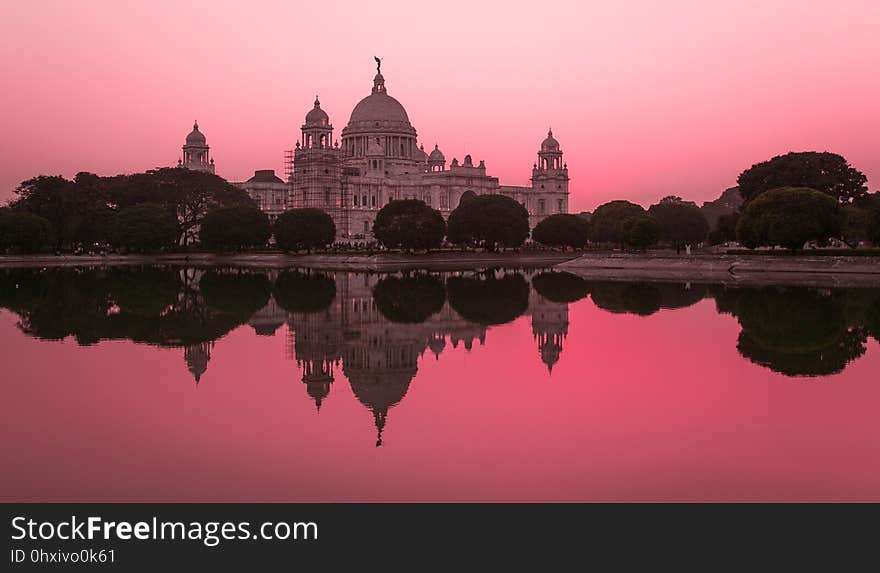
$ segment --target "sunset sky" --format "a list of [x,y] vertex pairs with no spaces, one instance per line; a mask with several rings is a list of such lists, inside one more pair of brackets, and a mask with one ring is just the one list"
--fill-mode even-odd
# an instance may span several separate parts
[[0,134],[0,201],[11,199],[17,182],[35,175],[91,171],[107,175],[173,165],[195,118],[206,135],[220,175],[236,182],[265,167],[282,171],[283,150],[292,148],[317,92],[339,138],[354,105],[370,92],[375,56],[381,56],[389,94],[402,102],[426,149],[438,142],[449,162],[469,152],[505,184],[526,184],[540,143],[551,124],[571,171],[571,210],[591,210],[608,199],[627,198],[647,205],[671,193],[700,202],[715,199],[750,164],[795,149],[839,152],[869,177],[870,191],[880,188],[880,5],[876,0],[842,0],[832,3],[804,0],[501,2],[229,2],[7,1],[0,22]]

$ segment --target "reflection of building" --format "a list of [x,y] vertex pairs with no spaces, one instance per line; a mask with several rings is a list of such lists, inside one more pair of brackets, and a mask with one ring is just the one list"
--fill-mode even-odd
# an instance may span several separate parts
[[380,278],[374,275],[350,273],[340,273],[335,276],[336,298],[327,310],[315,313],[291,313],[288,322],[290,329],[289,353],[302,370],[302,378],[310,395],[318,401],[326,399],[334,374],[334,369],[340,362],[354,394],[373,414],[378,433],[377,445],[381,445],[381,435],[388,411],[403,398],[417,372],[417,360],[428,350],[437,358],[446,346],[446,337],[456,346],[460,341],[469,349],[475,340],[484,341],[486,328],[463,321],[446,303],[440,312],[417,324],[392,323],[378,311],[371,291]]
[[537,342],[542,362],[546,364],[548,371],[552,373],[552,368],[559,359],[562,349],[562,343],[568,333],[568,305],[549,301],[540,295],[533,289],[530,294],[529,311],[531,315],[533,336]]
[[192,374],[198,386],[201,377],[207,369],[214,343],[211,341],[184,347],[184,358],[188,369]]
[[[486,338],[486,327],[469,322],[460,317],[447,302],[440,311],[421,323],[391,323],[377,308],[371,292],[381,277],[366,274],[340,273],[335,276],[336,297],[328,309],[315,313],[291,313],[289,317],[289,356],[296,360],[309,393],[319,406],[329,393],[335,370],[341,362],[343,372],[358,400],[372,412],[377,430],[377,446],[381,444],[388,411],[403,399],[418,371],[418,359],[428,351],[437,359],[447,347],[447,339],[453,348],[463,347],[469,351],[477,340],[483,346]],[[558,360],[562,342],[568,327],[568,305],[553,303],[533,293],[529,302],[533,333],[538,341],[541,358],[550,368]]]
[[372,92],[355,106],[346,127],[341,131],[341,143],[333,140],[333,126],[317,98],[312,109],[307,114],[293,156],[290,182],[292,207],[316,207],[328,212],[334,220],[339,235],[345,237],[369,237],[377,211],[393,199],[421,199],[447,216],[466,197],[490,193],[507,195],[522,203],[529,212],[532,226],[549,214],[568,212],[568,171],[558,142],[550,132],[541,145],[537,162],[533,168],[530,187],[501,186],[497,178],[488,175],[483,160],[475,165],[470,155],[466,155],[461,163],[455,158],[447,168],[445,156],[436,144],[429,155],[417,141],[417,134],[403,106],[388,94],[383,74],[377,73],[373,81]]
[[182,148],[182,157],[178,162],[178,167],[184,167],[188,169],[213,173],[215,172],[214,161],[209,156],[209,147],[206,142],[206,137],[199,129],[197,120],[194,124],[192,132],[187,135],[185,144]]

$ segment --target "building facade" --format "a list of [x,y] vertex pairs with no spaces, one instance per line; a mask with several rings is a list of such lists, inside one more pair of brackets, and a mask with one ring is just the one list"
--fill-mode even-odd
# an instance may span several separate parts
[[278,215],[291,208],[290,197],[290,186],[275,174],[275,170],[257,170],[253,177],[244,182],[233,184],[245,190],[261,210],[268,215],[270,221],[274,221]]
[[390,201],[398,199],[417,199],[440,211],[446,218],[466,197],[487,194],[502,194],[517,200],[528,209],[531,228],[548,215],[568,212],[569,176],[560,145],[551,132],[542,143],[532,170],[531,185],[522,187],[500,185],[498,178],[488,175],[484,160],[475,165],[471,155],[466,155],[460,163],[456,157],[448,166],[445,157],[437,144],[428,154],[418,142],[417,132],[400,102],[388,94],[380,68],[373,80],[372,92],[360,101],[352,111],[348,123],[341,131],[341,141],[334,141],[334,128],[327,113],[322,109],[318,97],[305,117],[290,166],[290,208],[314,207],[326,211],[334,220],[339,238],[370,240],[373,222],[379,210]]
[[[568,212],[569,176],[560,145],[550,130],[540,146],[528,186],[502,186],[497,177],[489,176],[484,160],[475,164],[470,154],[460,161],[454,157],[450,164],[437,144],[428,154],[418,142],[418,135],[401,103],[388,94],[379,64],[370,93],[355,106],[339,140],[334,138],[334,128],[317,96],[300,129],[301,133],[285,169],[290,175],[285,182],[271,170],[258,170],[250,180],[233,184],[247,191],[264,212],[272,219],[285,210],[296,208],[319,208],[333,217],[339,240],[372,240],[372,227],[379,210],[391,201],[401,199],[417,199],[440,211],[445,219],[466,198],[477,195],[500,194],[513,198],[527,209],[531,228],[549,215]],[[179,166],[214,173],[214,163],[205,140],[196,123],[187,138]]]

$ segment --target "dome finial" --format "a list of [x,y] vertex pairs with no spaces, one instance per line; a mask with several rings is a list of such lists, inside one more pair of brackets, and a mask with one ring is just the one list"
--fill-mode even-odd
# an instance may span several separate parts
[[319,96],[316,94],[314,105],[315,108],[320,108]]
[[194,124],[193,128],[194,130],[198,130],[199,129],[198,122],[197,120],[194,120]]

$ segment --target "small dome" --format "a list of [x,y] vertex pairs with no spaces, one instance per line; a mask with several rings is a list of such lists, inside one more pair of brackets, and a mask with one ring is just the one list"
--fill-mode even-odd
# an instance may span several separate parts
[[206,138],[204,134],[199,131],[198,121],[195,121],[192,132],[189,133],[186,138],[186,145],[195,145],[204,146],[206,143]]
[[305,117],[305,123],[308,125],[329,125],[329,117],[327,113],[320,108],[320,103],[317,95],[316,97],[313,109],[308,112]]
[[558,141],[554,138],[551,130],[548,131],[548,135],[546,139],[542,142],[541,147],[541,151],[559,151],[560,146]]
[[435,144],[435,149],[429,154],[429,160],[432,161],[445,162],[445,157],[443,153],[439,149],[438,145]]

